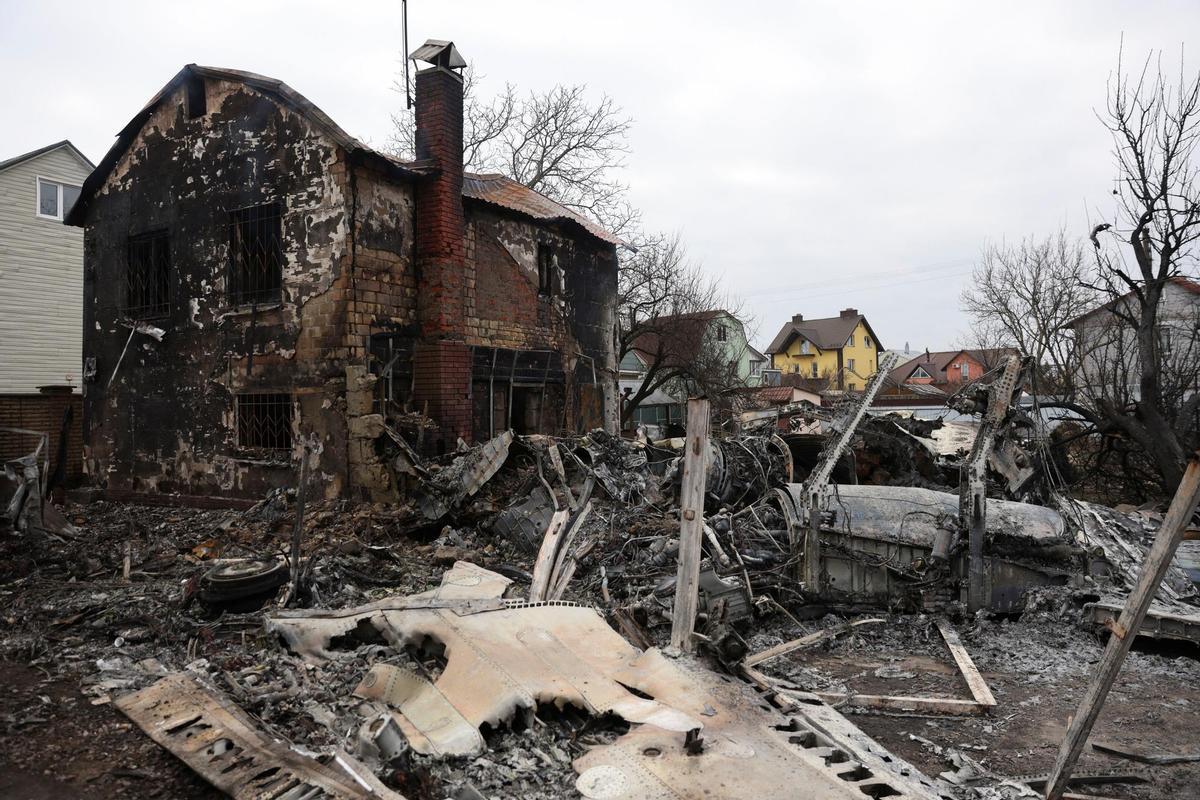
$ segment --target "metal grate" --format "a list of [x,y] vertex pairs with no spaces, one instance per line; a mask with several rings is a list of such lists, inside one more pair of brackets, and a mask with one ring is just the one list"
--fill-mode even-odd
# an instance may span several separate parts
[[230,249],[231,255],[230,300],[233,305],[253,304],[279,301],[281,297],[283,255],[281,237],[280,206],[276,202],[232,211],[230,221]]
[[239,446],[245,448],[284,450],[292,448],[293,403],[291,395],[283,393],[249,393],[236,395],[236,411]]
[[169,296],[170,252],[168,234],[164,231],[129,237],[124,314],[132,318],[144,319],[168,315],[170,309]]

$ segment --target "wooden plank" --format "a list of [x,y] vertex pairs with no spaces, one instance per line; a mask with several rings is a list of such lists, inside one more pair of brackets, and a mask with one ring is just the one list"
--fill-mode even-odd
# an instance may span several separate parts
[[1194,454],[1141,569],[1137,583],[1115,625],[1099,665],[1076,713],[1072,718],[1047,785],[1046,800],[1059,800],[1067,787],[1071,774],[1133,641],[1140,628],[1200,499],[1200,452]]
[[752,667],[771,659],[794,651],[812,646],[828,639],[834,638],[862,625],[886,622],[876,617],[871,619],[857,620],[843,625],[813,633],[759,652],[746,657],[743,662],[745,666]]
[[825,702],[832,705],[887,711],[932,713],[954,715],[965,715],[978,716],[986,713],[989,708],[974,701],[948,698],[941,698],[830,693],[826,692],[814,693]]
[[688,415],[680,503],[681,518],[677,576],[672,626],[671,645],[685,652],[692,652],[694,647],[692,636],[698,603],[698,586],[704,519],[704,497],[706,485],[709,444],[709,402],[702,397],[688,400]]
[[1168,765],[1181,763],[1200,762],[1200,753],[1170,754],[1151,754],[1128,750],[1111,744],[1093,743],[1092,747],[1095,751],[1141,763],[1153,765]]
[[545,599],[563,529],[569,517],[569,513],[566,509],[554,512],[549,523],[534,567],[529,598],[530,602],[537,602]]
[[946,621],[938,619],[937,626],[953,657],[968,685],[975,702],[990,708],[996,706],[996,701],[989,688],[961,641],[957,633]]

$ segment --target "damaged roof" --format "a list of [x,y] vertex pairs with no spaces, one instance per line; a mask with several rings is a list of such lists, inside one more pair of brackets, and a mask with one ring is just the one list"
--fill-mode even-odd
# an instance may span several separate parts
[[[67,215],[65,224],[81,226],[88,206],[154,111],[191,77],[242,83],[269,96],[304,117],[346,151],[351,159],[380,168],[388,175],[403,180],[422,180],[431,174],[425,163],[406,162],[372,148],[346,132],[323,111],[304,96],[280,80],[243,70],[187,64],[117,133],[117,140],[84,182],[79,200]],[[463,189],[464,197],[516,212],[539,221],[574,223],[599,240],[614,245],[624,245],[623,241],[603,228],[557,202],[517,182],[498,174],[477,175],[465,173]],[[19,158],[28,158],[37,152]]]
[[468,198],[517,212],[537,220],[553,222],[565,221],[575,223],[597,238],[614,245],[625,244],[620,238],[591,221],[553,200],[501,174],[482,174],[464,173],[463,195]]

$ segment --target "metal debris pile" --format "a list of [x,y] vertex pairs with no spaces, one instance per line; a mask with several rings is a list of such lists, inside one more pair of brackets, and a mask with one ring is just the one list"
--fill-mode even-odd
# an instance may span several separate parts
[[[1036,505],[1028,425],[1011,407],[1012,381],[982,388],[969,401],[984,413],[977,437],[936,437],[944,425],[864,414],[868,398],[829,413],[808,407],[780,415],[752,411],[738,432],[712,438],[690,455],[704,464],[695,657],[669,647],[677,587],[686,440],[628,441],[598,431],[573,437],[503,435],[436,460],[394,444],[410,482],[405,503],[304,502],[306,487],[275,492],[247,511],[140,508],[100,502],[72,509],[52,530],[29,509],[39,483],[37,459],[22,461],[23,499],[0,538],[0,605],[7,627],[0,644],[5,657],[78,677],[90,703],[113,706],[214,786],[235,797],[620,798],[758,797],[799,781],[810,797],[1031,797],[1038,780],[913,732],[901,740],[948,766],[933,778],[868,736],[842,712],[968,718],[980,737],[1004,732],[1006,693],[994,694],[983,674],[1008,658],[1050,681],[1076,681],[1086,650],[1130,589],[1158,522],[1150,512],[1114,510],[1059,498]],[[1200,638],[1196,588],[1184,570],[1170,572],[1142,634],[1194,641]],[[943,677],[932,679],[894,653],[916,647],[914,657],[947,664]],[[841,673],[838,660],[885,657],[862,678]],[[1021,636],[1040,641],[1038,656],[1018,653]],[[1022,614],[1029,632],[1013,632],[1004,615]],[[1073,650],[1049,657],[1066,627]]]

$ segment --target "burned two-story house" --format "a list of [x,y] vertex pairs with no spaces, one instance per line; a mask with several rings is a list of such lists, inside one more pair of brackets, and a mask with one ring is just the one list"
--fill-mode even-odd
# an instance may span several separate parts
[[409,444],[441,453],[512,429],[519,433],[616,429],[618,408],[614,338],[618,239],[562,205],[505,177],[463,172],[463,60],[450,42],[430,42],[413,54],[427,64],[415,74],[416,160],[398,161],[353,139],[312,103],[279,80],[234,70],[187,65],[130,121],[85,185],[66,222],[84,228],[85,465],[93,483],[114,497],[151,493],[253,497],[294,482],[301,452],[326,496],[379,496],[390,487],[372,449],[388,421],[418,419]]

